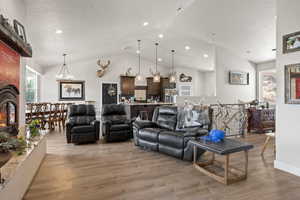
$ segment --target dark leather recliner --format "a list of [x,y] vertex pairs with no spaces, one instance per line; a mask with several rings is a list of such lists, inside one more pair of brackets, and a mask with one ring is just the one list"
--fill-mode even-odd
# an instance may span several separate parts
[[[189,128],[179,128],[177,123],[179,115],[178,114],[178,108],[174,106],[162,106],[155,109],[152,121],[135,121],[133,124],[133,129],[134,141],[135,145],[148,149],[166,154],[180,159],[191,161],[193,157],[193,145],[189,143],[189,140],[193,139],[200,136],[206,135],[208,132],[208,124],[196,126]],[[198,149],[198,159],[205,151],[201,149]]]
[[82,104],[80,105],[71,105],[69,108],[68,117],[66,125],[66,129],[67,143],[74,143],[78,144],[80,143],[95,142],[99,140],[100,124],[100,122],[96,120],[96,116],[95,109],[93,105],[86,105]]
[[102,110],[102,115],[101,119],[102,127],[102,133],[106,141],[108,142],[123,141],[132,138],[132,125],[131,121],[126,113],[125,106],[121,104],[106,104],[108,105],[103,105]]

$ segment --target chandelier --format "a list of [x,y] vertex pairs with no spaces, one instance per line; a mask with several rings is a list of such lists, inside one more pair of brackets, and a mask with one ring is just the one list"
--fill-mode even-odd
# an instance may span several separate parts
[[156,49],[155,53],[156,61],[155,59],[156,70],[153,76],[153,82],[157,82],[156,83],[160,82],[160,72],[158,72],[158,60],[157,56],[158,52],[157,54],[158,50],[158,45],[160,44],[156,43],[155,42]]
[[58,81],[69,80],[73,80],[74,78],[74,76],[70,74],[70,72],[66,64],[66,58],[67,54],[64,53],[63,55],[64,59],[64,63],[61,67],[59,71],[56,76],[56,80]]
[[172,69],[169,79],[171,83],[175,83],[176,81],[176,73],[174,69],[174,58],[175,50],[171,50],[172,56]]
[[137,77],[136,75],[136,80],[139,81],[143,80],[142,79],[141,70],[141,48],[140,44],[141,40],[138,40],[138,48],[137,52],[138,56],[138,68],[139,66]]

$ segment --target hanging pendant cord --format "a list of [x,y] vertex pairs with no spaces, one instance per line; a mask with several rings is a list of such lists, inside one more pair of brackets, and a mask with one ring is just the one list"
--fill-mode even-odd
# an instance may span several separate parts
[[174,73],[174,56],[175,50],[172,50],[172,73]]
[[157,53],[158,49],[158,45],[160,44],[156,43],[155,42],[156,48],[156,63],[155,61],[156,65],[156,74],[157,72],[158,65],[157,67],[158,64],[158,60],[157,59],[158,51]]
[[140,53],[141,55],[140,44],[141,40],[138,40],[138,44],[139,58],[138,56],[139,62],[139,74],[140,76],[140,72],[141,68],[140,70],[141,65],[140,67],[141,61],[141,57]]

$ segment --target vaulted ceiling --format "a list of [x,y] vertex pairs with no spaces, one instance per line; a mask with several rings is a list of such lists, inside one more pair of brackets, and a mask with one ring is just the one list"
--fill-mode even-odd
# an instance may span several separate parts
[[[94,59],[117,54],[128,53],[135,54],[137,46],[137,39],[142,39],[142,58],[154,60],[154,42],[160,42],[159,55],[162,59],[162,64],[169,66],[171,48],[176,50],[176,65],[195,68],[199,70],[212,70],[214,44],[224,47],[244,58],[254,62],[260,62],[275,59],[275,54],[272,50],[275,46],[275,0],[142,0],[25,0],[27,8],[27,31],[34,49],[34,56],[37,63],[44,67],[61,64],[63,51],[69,53],[72,60]],[[62,30],[63,34],[56,34],[56,30]],[[148,22],[149,26],[143,26],[143,22]],[[163,34],[164,38],[159,38],[158,34]],[[185,46],[190,46],[190,50],[185,50]],[[208,54],[208,58],[204,58],[204,54]]]

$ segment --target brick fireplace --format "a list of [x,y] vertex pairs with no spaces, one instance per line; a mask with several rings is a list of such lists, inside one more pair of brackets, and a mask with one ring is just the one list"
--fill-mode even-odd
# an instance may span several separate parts
[[19,122],[18,124],[19,104],[19,90],[20,68],[20,55],[12,49],[5,44],[0,41],[0,100],[0,131],[8,132],[13,135],[18,135],[18,128]]
[[13,85],[9,85],[2,83],[0,83],[0,131],[4,131],[8,132],[13,135],[17,135],[18,133],[18,111],[19,113],[18,106],[18,100],[19,92],[17,88]]

